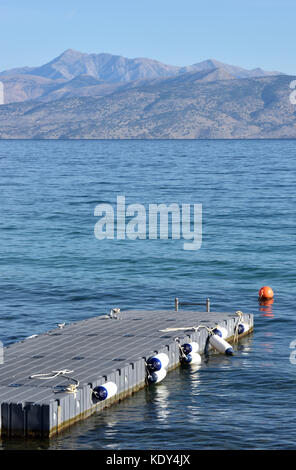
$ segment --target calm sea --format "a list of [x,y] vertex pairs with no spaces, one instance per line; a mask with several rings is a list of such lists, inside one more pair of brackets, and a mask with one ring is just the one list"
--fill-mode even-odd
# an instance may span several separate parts
[[[205,361],[200,369],[180,368],[170,373],[159,386],[143,390],[121,403],[74,426],[49,442],[27,441],[0,441],[2,448],[95,449],[277,449],[296,448],[295,408],[296,365],[290,364],[290,342],[296,338],[295,317],[296,258],[295,253],[295,199],[296,141],[0,141],[0,198],[1,220],[0,243],[0,340],[5,344],[51,329],[59,322],[72,322],[108,312],[110,307],[131,308],[172,308],[174,297],[189,301],[200,301],[210,296],[213,310],[234,312],[239,309],[255,315],[255,332],[239,345],[234,357],[214,356]],[[117,195],[125,195],[127,204],[174,203],[203,204],[203,237],[201,250],[184,252],[182,240],[97,240],[94,235],[94,207],[103,202],[115,205]],[[275,292],[274,304],[267,306],[258,305],[257,292],[264,285],[271,285]]]

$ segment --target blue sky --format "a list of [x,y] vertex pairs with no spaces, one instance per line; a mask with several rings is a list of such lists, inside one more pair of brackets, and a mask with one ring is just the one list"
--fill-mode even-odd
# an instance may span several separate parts
[[48,62],[69,47],[84,52],[107,52],[128,57],[149,57],[169,64],[180,65],[187,65],[211,58],[247,68],[261,67],[267,70],[277,70],[296,75],[295,39],[296,23],[296,0],[290,0],[134,0],[52,0],[44,2],[33,0],[0,0],[0,39],[1,43],[0,70],[26,65],[35,66]]

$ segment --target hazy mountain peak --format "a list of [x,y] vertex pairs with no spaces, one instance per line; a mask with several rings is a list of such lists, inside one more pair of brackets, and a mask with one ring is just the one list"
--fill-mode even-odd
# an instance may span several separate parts
[[68,48],[70,49],[67,49],[58,56],[52,60],[68,59],[73,59],[75,60],[84,55],[88,55],[87,54]]
[[223,63],[211,58],[212,59],[208,59],[195,64],[193,65],[199,65],[203,67],[207,67],[208,66],[210,68],[218,68],[224,65]]
[[[35,67],[15,69],[18,74],[29,74],[49,78],[54,80],[58,79],[71,80],[77,76],[85,74],[104,81],[108,81],[112,83],[124,82],[147,79],[154,79],[175,76],[190,72],[202,72],[207,70],[222,69],[234,78],[245,78],[280,74],[277,72],[266,72],[259,67],[252,70],[247,70],[240,67],[229,65],[212,58],[194,64],[189,66],[182,67],[165,64],[155,60],[147,58],[139,57],[131,59],[119,55],[115,55],[107,53],[85,53],[69,48],[49,62],[39,67]],[[14,73],[14,70],[2,72],[0,75],[10,75]]]
[[276,72],[268,72],[258,67],[251,70],[244,69],[244,68],[224,63],[215,59],[208,59],[186,67],[182,67],[179,71],[179,73],[198,72],[209,70],[220,69],[232,76],[232,78],[247,78],[267,76],[274,75],[279,75],[282,73]]

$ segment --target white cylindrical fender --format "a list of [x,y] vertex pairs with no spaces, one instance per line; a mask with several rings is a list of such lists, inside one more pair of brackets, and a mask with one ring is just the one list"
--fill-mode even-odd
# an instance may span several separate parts
[[169,363],[169,358],[167,354],[163,353],[160,353],[156,356],[159,360],[160,358],[161,364],[162,362],[162,367],[167,368],[167,367]]
[[150,383],[157,383],[161,381],[166,377],[167,373],[165,368],[162,368],[158,371],[152,372],[148,377],[149,384]]
[[197,353],[199,349],[199,347],[198,343],[194,342],[189,342],[191,343],[186,343],[182,345],[182,347],[184,354]]
[[114,396],[117,392],[117,385],[113,382],[108,382],[102,385],[101,385],[94,388],[94,393],[96,398],[101,401],[105,400]]
[[181,359],[183,363],[188,364],[200,364],[201,362],[201,357],[199,353],[195,352],[191,352]]
[[147,361],[147,366],[149,370],[149,371],[154,372],[155,370],[155,372],[167,367],[169,363],[169,358],[167,354],[163,353],[159,353],[154,356],[150,357]]
[[238,325],[238,333],[239,335],[243,333],[246,333],[249,329],[250,327],[248,323],[244,322],[240,322]]
[[224,339],[226,339],[228,335],[227,329],[225,327],[217,325],[215,329],[214,328],[213,333],[219,336]]
[[211,335],[209,339],[210,344],[218,351],[223,354],[229,355],[233,355],[233,349],[229,343],[219,336],[215,334],[213,335]]

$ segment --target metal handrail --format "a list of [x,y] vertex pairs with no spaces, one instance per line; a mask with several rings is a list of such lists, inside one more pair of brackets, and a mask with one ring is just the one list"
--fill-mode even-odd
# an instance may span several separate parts
[[197,302],[180,302],[178,298],[175,298],[175,311],[178,311],[180,305],[184,306],[201,305],[205,305],[207,313],[211,312],[210,311],[210,299],[208,298],[207,297],[206,302],[201,302],[203,303]]

